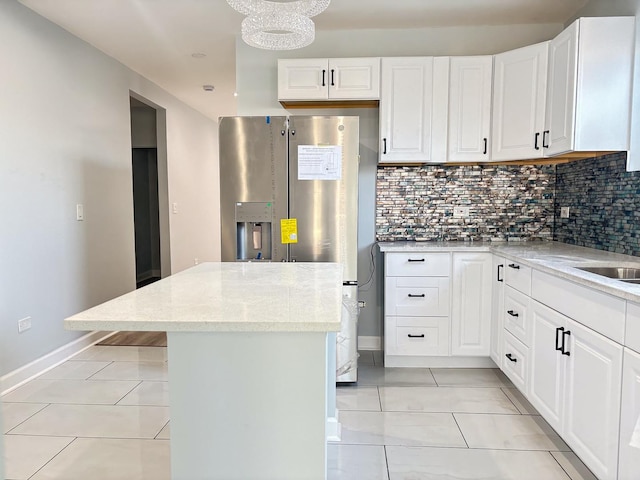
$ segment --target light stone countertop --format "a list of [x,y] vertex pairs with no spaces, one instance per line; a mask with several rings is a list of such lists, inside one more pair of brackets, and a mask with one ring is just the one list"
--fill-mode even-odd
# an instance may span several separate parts
[[68,330],[202,332],[323,332],[340,330],[342,299],[342,265],[335,263],[273,263],[251,262],[243,263],[224,262],[201,264],[67,318],[63,323]]
[[597,290],[628,300],[640,303],[640,284],[628,283],[580,270],[575,267],[587,267],[608,266],[640,268],[640,257],[626,255],[550,241],[493,242],[380,242],[379,247],[382,252],[404,252],[487,251],[517,262]]

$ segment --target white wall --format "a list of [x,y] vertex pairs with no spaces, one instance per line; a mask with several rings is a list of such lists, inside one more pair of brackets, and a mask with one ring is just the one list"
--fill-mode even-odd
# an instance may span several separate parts
[[[129,98],[130,90],[166,110],[167,154],[169,202],[178,204],[178,214],[170,215],[171,269],[174,273],[192,265],[196,256],[202,261],[220,259],[216,123],[178,101],[154,84],[13,0],[0,1],[0,55],[3,65],[0,80],[0,246],[0,377],[77,338],[80,334],[63,330],[63,318],[135,288],[135,279]],[[18,335],[17,320],[31,315],[33,329]],[[84,204],[85,222],[75,221],[76,203]]]
[[[424,55],[428,56],[493,54],[550,39],[562,30],[562,24],[544,24],[540,25],[529,25],[433,28],[408,30],[377,30],[318,32],[314,43],[303,49],[286,52],[274,52],[255,49],[237,40],[236,72],[238,97],[238,115],[282,115],[287,113],[277,101],[277,58],[355,57],[370,56],[403,56]],[[378,151],[378,132],[377,109],[296,110],[290,114],[360,115],[360,147],[361,159],[359,181],[359,225],[358,254],[359,284],[365,283],[369,277],[371,265],[370,252],[375,240],[375,185]],[[358,332],[361,337],[382,337],[382,255],[376,253],[376,271],[370,284],[359,290],[359,298],[366,301],[366,306],[360,313]]]

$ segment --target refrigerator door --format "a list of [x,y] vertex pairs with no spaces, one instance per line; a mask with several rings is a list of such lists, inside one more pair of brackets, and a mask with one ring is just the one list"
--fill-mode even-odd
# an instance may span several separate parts
[[290,260],[295,261],[344,263],[344,281],[357,281],[357,230],[359,139],[359,118],[349,116],[317,117],[291,116],[290,121],[289,144],[289,218],[297,218],[298,242],[290,244]]
[[[222,261],[234,261],[238,260],[237,233],[246,231],[246,237],[256,243],[256,239],[261,240],[255,233],[271,232],[271,261],[287,260],[287,247],[280,242],[280,218],[287,218],[287,117],[221,117],[219,124],[219,137],[221,222],[222,230],[221,235]],[[264,211],[272,217],[270,226],[260,224],[264,219]],[[256,215],[258,209],[260,214],[254,222],[250,222],[252,214]],[[262,242],[258,241],[253,247],[262,247]]]
[[343,286],[343,299],[341,325],[341,330],[337,333],[336,365],[336,381],[341,383],[346,382],[357,382],[357,365],[358,361],[357,342],[357,328],[358,314],[357,285],[351,286]]

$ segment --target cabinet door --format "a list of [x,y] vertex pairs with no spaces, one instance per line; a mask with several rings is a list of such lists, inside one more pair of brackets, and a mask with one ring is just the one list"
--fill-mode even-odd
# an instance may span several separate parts
[[494,59],[493,99],[493,118],[491,152],[492,160],[511,160],[538,158],[543,156],[542,135],[544,127],[548,53],[549,42],[544,42],[496,55]]
[[326,100],[328,97],[328,58],[321,59],[278,59],[278,96],[279,100],[304,100],[321,99]]
[[624,355],[622,389],[622,399],[620,429],[620,443],[618,476],[619,480],[630,480],[637,477],[640,470],[640,354],[625,348]]
[[408,58],[382,58],[380,109],[380,162],[426,162],[431,161],[433,84],[433,57],[412,57]]
[[490,160],[489,147],[491,121],[491,93],[493,60],[492,56],[478,56],[476,57],[451,57],[450,61],[449,108],[449,130],[448,161],[457,162],[471,161],[476,162]]
[[561,328],[565,328],[567,319],[562,315],[535,301],[531,301],[532,340],[530,347],[530,370],[529,401],[533,404],[552,427],[560,433],[562,424],[565,360],[561,352],[556,350],[556,344],[561,345]]
[[452,355],[469,356],[488,356],[490,352],[490,342],[492,267],[492,255],[488,253],[454,253],[453,260],[452,295],[451,321]]
[[376,100],[380,98],[380,58],[341,58],[339,59],[329,59],[328,82],[330,99],[367,99]]
[[505,258],[494,255],[492,259],[492,270],[493,278],[492,293],[491,316],[491,340],[490,355],[493,361],[499,366],[503,363],[501,358],[502,348],[504,291],[504,278]]
[[570,319],[567,321],[568,341],[567,349],[570,355],[566,357],[567,364],[566,377],[565,408],[562,435],[567,443],[600,480],[615,480],[617,476],[618,450],[623,347],[616,343]]
[[549,51],[549,66],[547,92],[545,128],[543,137],[544,155],[549,156],[573,150],[576,88],[577,56],[577,49],[579,29],[579,21],[577,20],[550,42]]

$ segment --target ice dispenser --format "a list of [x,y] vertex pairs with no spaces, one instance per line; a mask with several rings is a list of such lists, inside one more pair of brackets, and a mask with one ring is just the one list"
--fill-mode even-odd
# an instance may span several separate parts
[[235,209],[236,227],[236,240],[237,244],[236,253],[236,261],[261,260],[272,260],[272,236],[273,202],[238,202]]

